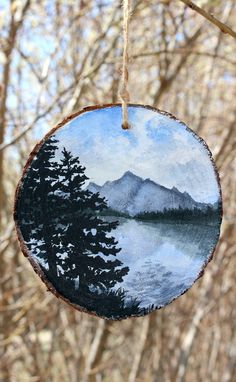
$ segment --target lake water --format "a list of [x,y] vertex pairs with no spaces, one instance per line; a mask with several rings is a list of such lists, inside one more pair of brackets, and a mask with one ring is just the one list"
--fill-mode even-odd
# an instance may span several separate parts
[[116,285],[115,289],[121,287],[125,289],[128,297],[136,298],[141,302],[139,307],[146,307],[153,303],[156,306],[164,306],[182,293],[191,286],[199,274],[202,268],[207,261],[218,239],[219,229],[217,222],[211,224],[207,223],[195,224],[190,223],[184,224],[165,222],[145,222],[132,219],[116,218],[120,223],[117,229],[112,232],[122,250],[117,256],[122,261],[124,265],[130,268],[129,272],[124,278],[123,282]]
[[[147,308],[151,305],[158,307],[164,306],[180,295],[191,286],[198,276],[204,266],[208,261],[218,239],[219,231],[219,222],[215,221],[208,223],[203,219],[202,222],[194,223],[193,222],[181,223],[166,221],[162,222],[144,221],[123,218],[103,216],[102,219],[109,221],[119,220],[119,225],[109,234],[115,237],[118,243],[117,246],[122,250],[117,254],[117,258],[123,263],[121,267],[128,266],[130,271],[123,278],[123,283],[117,283],[113,289],[123,288],[126,293],[127,303],[132,298],[137,299],[140,303],[139,308]],[[47,262],[38,256],[39,249],[38,245],[41,241],[31,242],[31,256],[46,269],[48,269]],[[65,290],[59,278],[59,285],[54,284],[63,296],[68,297],[68,290],[66,286]],[[76,298],[79,284],[75,283],[75,290],[71,292]],[[101,254],[107,260],[115,261],[112,255],[107,257]]]

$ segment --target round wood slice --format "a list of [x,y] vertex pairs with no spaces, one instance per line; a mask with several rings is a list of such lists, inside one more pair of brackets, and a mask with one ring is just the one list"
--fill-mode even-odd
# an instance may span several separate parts
[[167,305],[188,290],[203,273],[205,267],[212,257],[219,235],[222,216],[222,201],[218,174],[209,149],[204,141],[185,125],[170,114],[148,106],[129,104],[128,111],[130,130],[121,129],[121,104],[110,104],[99,106],[89,107],[68,117],[53,129],[35,146],[26,164],[16,191],[14,217],[18,236],[22,251],[49,290],[77,309],[108,319],[121,319],[133,316],[140,316]]

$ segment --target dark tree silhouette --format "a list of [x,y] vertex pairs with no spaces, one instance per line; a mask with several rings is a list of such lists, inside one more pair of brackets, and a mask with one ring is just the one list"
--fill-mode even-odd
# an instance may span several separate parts
[[220,206],[219,204],[214,206],[210,205],[206,205],[204,209],[200,209],[196,207],[192,209],[183,208],[179,207],[178,209],[168,209],[164,208],[163,212],[147,212],[141,213],[135,216],[136,219],[143,220],[169,220],[173,221],[173,220],[182,222],[191,221],[198,221],[196,220],[204,221],[208,221],[210,222],[219,219]]
[[[85,188],[85,182],[88,178],[85,174],[85,168],[80,163],[79,158],[74,156],[64,148],[62,152],[57,151],[58,159],[54,160],[58,145],[58,141],[52,135],[41,147],[25,174],[24,182],[19,194],[16,210],[16,216],[24,238],[32,254],[42,259],[41,265],[48,278],[60,293],[74,302],[84,306],[92,310],[95,306],[100,315],[105,314],[102,307],[109,301],[110,311],[112,315],[125,309],[125,291],[119,292],[111,291],[117,282],[121,282],[129,270],[116,256],[120,250],[117,246],[117,242],[110,232],[118,226],[118,221],[107,221],[102,214],[107,208],[107,204],[104,198],[100,197],[99,193],[93,193]],[[137,310],[139,305],[136,301],[132,306]]]
[[68,257],[64,259],[60,265],[64,275],[69,278],[79,280],[79,287],[85,291],[91,288],[98,288],[101,290],[113,287],[117,282],[121,282],[123,278],[128,272],[128,267],[121,268],[122,264],[120,260],[114,258],[120,250],[113,236],[109,235],[111,231],[117,227],[118,222],[109,222],[99,217],[99,213],[103,211],[107,206],[105,199],[100,197],[98,193],[95,194],[84,188],[85,181],[88,179],[84,173],[85,169],[81,164],[78,157],[73,157],[71,153],[64,148],[62,152],[63,156],[60,162],[60,179],[56,185],[57,193],[63,200],[62,205],[64,205],[65,210],[59,223],[64,227],[63,243],[63,247],[68,249]]
[[32,161],[25,174],[23,186],[20,191],[17,202],[16,213],[24,239],[33,254],[37,251],[37,256],[48,262],[49,269],[53,276],[56,276],[56,259],[53,250],[53,236],[55,236],[55,227],[52,223],[52,217],[54,214],[55,207],[58,203],[57,199],[54,195],[54,189],[53,184],[57,178],[58,164],[54,160],[58,142],[53,135],[48,138]]
[[[58,142],[53,135],[47,139],[47,140],[39,152],[35,166],[37,167],[39,179],[36,194],[37,192],[37,198],[41,212],[42,224],[40,225],[42,237],[45,245],[42,242],[40,250],[43,251],[42,256],[46,257],[50,274],[54,280],[57,276],[57,268],[58,262],[57,253],[58,245],[57,241],[60,236],[60,230],[54,219],[58,218],[57,214],[60,213],[60,205],[58,196],[55,193],[55,189],[59,174],[59,167],[58,162],[54,160]],[[59,211],[55,210],[59,207]]]

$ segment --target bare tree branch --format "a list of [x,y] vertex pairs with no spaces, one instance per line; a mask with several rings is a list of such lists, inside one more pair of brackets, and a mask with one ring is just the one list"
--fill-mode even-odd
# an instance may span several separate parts
[[231,35],[235,40],[236,38],[236,32],[230,28],[230,27],[223,23],[214,16],[213,14],[209,13],[203,9],[196,5],[196,4],[189,0],[180,0],[190,8],[198,13],[213,24],[220,29],[222,33]]
[[[20,18],[16,21],[15,16],[16,10],[11,8],[11,16],[8,36],[6,42],[4,53],[5,57],[5,64],[3,70],[2,78],[2,82],[0,90],[0,144],[2,144],[4,139],[6,123],[6,105],[8,93],[8,88],[10,73],[11,62],[11,58],[12,52],[15,46],[16,39],[17,33],[22,25],[26,13],[30,5],[31,0],[27,0],[24,5],[21,14]],[[3,186],[3,154],[4,153],[0,152],[0,231],[2,224],[4,199]]]

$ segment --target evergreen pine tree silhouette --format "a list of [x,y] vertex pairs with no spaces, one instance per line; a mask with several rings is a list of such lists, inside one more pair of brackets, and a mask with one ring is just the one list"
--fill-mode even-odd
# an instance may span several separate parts
[[115,257],[121,249],[117,247],[117,241],[110,235],[111,231],[117,227],[118,222],[108,222],[99,217],[99,213],[103,211],[107,206],[105,199],[84,188],[85,181],[88,179],[85,173],[85,168],[81,165],[78,157],[74,157],[71,153],[64,148],[62,152],[62,158],[59,165],[60,180],[55,185],[58,194],[63,200],[60,207],[65,210],[60,215],[60,225],[64,227],[63,231],[62,244],[64,248],[67,248],[68,255],[60,264],[61,271],[66,278],[79,280],[79,289],[89,293],[90,288],[98,288],[102,291],[112,287],[118,282],[123,281],[123,276],[127,274],[129,269],[128,267],[121,267],[123,263]]
[[[42,260],[41,265],[48,279],[52,282],[59,292],[67,297],[68,293],[74,302],[83,303],[88,298],[95,303],[91,308],[101,306],[101,299],[108,300],[116,311],[124,307],[125,291],[117,293],[110,290],[118,282],[122,282],[123,278],[129,271],[129,267],[124,267],[122,262],[115,257],[121,250],[111,233],[118,225],[117,221],[106,221],[104,216],[99,218],[99,214],[107,208],[107,203],[98,193],[94,194],[83,186],[88,178],[85,174],[85,167],[80,164],[79,158],[74,156],[64,148],[62,152],[58,154],[61,160],[55,160],[55,154],[59,144],[53,134],[41,147],[28,168],[18,197],[15,215],[26,243],[33,255]],[[75,289],[75,284],[80,286]]]
[[53,234],[55,237],[55,230],[52,224],[52,218],[55,207],[58,202],[58,198],[54,194],[53,182],[57,181],[57,170],[58,164],[54,160],[58,142],[52,134],[42,146],[32,161],[26,172],[23,185],[18,196],[15,217],[20,225],[22,234],[32,254],[37,252],[37,256],[47,262],[51,272],[55,277],[56,273],[56,263],[53,254]]

